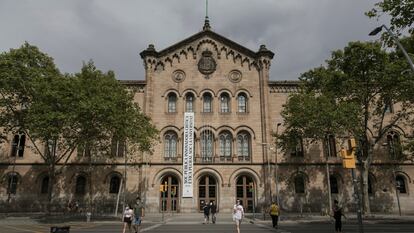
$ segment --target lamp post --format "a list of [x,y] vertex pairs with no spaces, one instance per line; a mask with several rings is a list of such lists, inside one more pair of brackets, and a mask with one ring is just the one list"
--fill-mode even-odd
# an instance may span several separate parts
[[[270,158],[271,158],[267,152],[267,171],[268,169],[267,175],[269,180],[268,184],[269,190],[269,201],[271,205],[272,202],[272,187],[271,183],[272,179],[271,175]],[[263,145],[267,146],[268,144],[266,143]],[[267,149],[272,149],[270,148],[269,148]]]
[[397,157],[395,149],[395,145],[393,141],[389,141],[391,142],[389,143],[391,156],[393,160],[393,180],[394,178],[393,183],[395,187],[397,202],[399,212],[399,216],[401,216],[401,209],[399,195],[400,188],[401,184],[400,183],[397,179],[397,174],[396,176],[397,168]]
[[[271,181],[272,179],[271,174],[270,161],[270,157],[267,151],[266,150],[267,160],[267,177],[266,179],[268,184],[269,192],[270,198],[269,196],[269,201],[272,202],[272,198]],[[267,143],[264,143],[265,142],[261,143],[257,143],[263,146],[267,150],[273,151],[273,148],[268,146],[271,144]]]
[[381,32],[382,28],[385,28],[388,33],[389,33],[392,38],[396,43],[399,48],[400,48],[407,60],[413,72],[414,72],[414,66],[413,62],[408,54],[397,38],[390,29],[383,24],[384,25],[379,26],[369,33],[369,36],[373,36],[379,34],[377,33]]
[[276,129],[275,140],[275,174],[275,185],[276,201],[278,206],[280,207],[279,202],[279,196],[278,179],[278,145],[278,133],[279,127],[281,124],[282,123],[277,123]]

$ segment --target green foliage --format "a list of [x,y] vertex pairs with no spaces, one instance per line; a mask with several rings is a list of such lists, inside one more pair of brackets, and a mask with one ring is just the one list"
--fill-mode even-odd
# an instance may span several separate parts
[[280,137],[282,142],[287,142],[285,146],[288,148],[294,148],[297,136],[312,141],[323,140],[327,134],[342,134],[352,128],[356,128],[357,124],[356,123],[358,115],[359,106],[352,102],[342,101],[335,101],[332,97],[324,95],[320,95],[314,92],[295,94],[291,95],[283,109],[282,113],[285,123],[288,127]]
[[3,125],[1,135],[6,138],[8,133],[14,133],[27,130],[29,119],[29,110],[34,103],[39,102],[36,98],[37,93],[42,92],[47,90],[37,88],[43,88],[41,84],[47,84],[50,80],[59,79],[60,74],[54,63],[52,58],[43,53],[36,47],[31,45],[26,42],[18,49],[12,49],[8,52],[4,52],[0,56],[0,121]]
[[[326,66],[319,67],[302,74],[300,78],[302,90],[300,93],[294,94],[289,98],[282,113],[285,123],[285,132],[280,136],[287,145],[295,135],[313,140],[321,140],[328,134],[334,134],[338,136],[351,134],[363,140],[364,145],[375,143],[383,136],[387,129],[413,117],[410,108],[411,104],[408,93],[414,93],[412,79],[407,75],[401,75],[401,67],[398,61],[394,62],[378,43],[351,42],[342,50],[334,51]],[[400,103],[405,107],[395,113],[390,121],[385,121],[385,103],[390,101]],[[366,149],[364,155],[368,157],[368,149]]]
[[71,78],[76,90],[75,96],[76,108],[77,113],[75,117],[73,130],[81,141],[95,148],[95,152],[99,152],[100,150],[109,151],[112,139],[127,141],[129,146],[137,145],[140,151],[150,151],[154,140],[157,136],[158,132],[151,123],[149,118],[142,113],[138,105],[133,102],[133,95],[130,93],[116,80],[113,72],[102,73],[101,71],[97,70],[93,63],[89,62],[83,66],[81,72],[76,74]]
[[50,154],[36,147],[38,153],[49,165],[67,161],[77,146],[87,144],[97,153],[109,149],[113,137],[128,142],[130,146],[137,146],[140,151],[150,151],[154,140],[157,136],[157,131],[148,117],[144,115],[133,101],[133,96],[116,80],[113,72],[104,73],[96,69],[92,61],[83,66],[81,72],[74,75],[61,75],[53,62],[52,58],[41,52],[34,46],[25,43],[20,49],[13,49],[0,55],[0,121],[3,127],[1,136],[5,139],[8,133],[25,132],[33,142],[45,142],[58,148],[57,154]]

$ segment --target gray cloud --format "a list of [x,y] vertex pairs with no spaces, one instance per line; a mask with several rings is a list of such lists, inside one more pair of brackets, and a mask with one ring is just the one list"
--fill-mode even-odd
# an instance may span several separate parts
[[[192,35],[202,29],[205,13],[205,0],[125,0],[121,1],[101,0],[20,0],[2,0],[0,4],[0,31],[0,52],[18,47],[25,41],[38,46],[43,51],[54,57],[59,68],[64,72],[78,72],[83,62],[93,58],[98,68],[105,70],[114,70],[118,79],[131,80],[144,80],[144,72],[139,53],[152,43],[160,50]],[[377,0],[362,1],[358,0],[262,0],[256,1],[246,0],[209,0],[209,16],[214,31],[238,43],[255,51],[263,44],[276,53],[272,66],[271,80],[295,80],[302,73],[323,63],[330,55],[331,51],[343,48],[349,41],[360,40],[369,40],[367,33],[375,26],[385,22],[376,22],[364,16],[364,12],[370,9]]]

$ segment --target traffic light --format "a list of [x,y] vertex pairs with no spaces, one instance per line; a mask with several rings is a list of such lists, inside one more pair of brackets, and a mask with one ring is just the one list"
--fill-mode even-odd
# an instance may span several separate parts
[[356,168],[355,152],[356,150],[356,143],[354,138],[352,138],[348,140],[348,144],[349,150],[347,150],[343,148],[341,150],[341,156],[343,164],[343,167],[348,169],[355,168]]
[[166,181],[165,183],[160,185],[160,192],[166,192],[168,189],[168,185]]

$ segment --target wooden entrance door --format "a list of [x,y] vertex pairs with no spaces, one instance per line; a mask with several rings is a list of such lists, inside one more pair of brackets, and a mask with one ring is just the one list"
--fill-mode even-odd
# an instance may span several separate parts
[[216,205],[217,206],[218,206],[217,199],[217,182],[215,178],[211,176],[207,175],[200,178],[198,189],[199,202],[198,207],[199,205],[199,211],[202,211],[205,203],[210,203],[211,201],[215,201]]
[[165,185],[166,187],[163,192],[161,190],[160,193],[160,211],[169,212],[178,212],[179,210],[179,189],[180,191],[178,180],[176,177],[172,176],[167,176],[162,179],[161,185]]
[[254,195],[254,187],[257,187],[256,186],[253,182],[252,178],[248,176],[242,176],[237,179],[236,186],[236,198],[240,200],[245,212],[253,212],[253,207],[255,198]]

